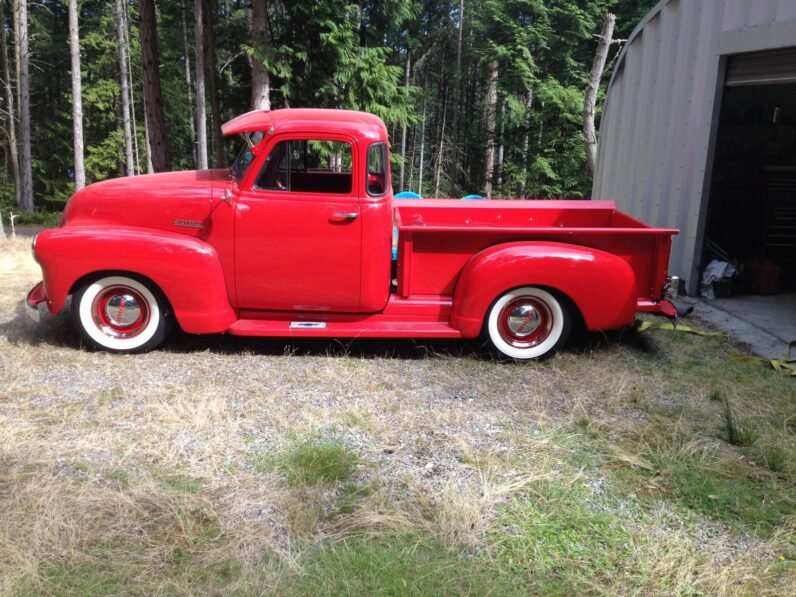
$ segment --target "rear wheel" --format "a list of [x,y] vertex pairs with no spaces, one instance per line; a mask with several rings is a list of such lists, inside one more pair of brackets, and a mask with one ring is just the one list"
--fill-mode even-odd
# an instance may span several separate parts
[[482,337],[501,357],[519,360],[528,360],[552,356],[558,348],[565,343],[570,333],[572,318],[564,301],[549,291],[541,288],[529,286],[509,291],[502,295],[494,302],[485,319]]
[[94,347],[117,353],[136,353],[149,351],[160,345],[170,331],[172,320],[166,299],[156,287],[137,279],[120,275],[104,277],[84,284],[73,295],[72,316],[84,339]]

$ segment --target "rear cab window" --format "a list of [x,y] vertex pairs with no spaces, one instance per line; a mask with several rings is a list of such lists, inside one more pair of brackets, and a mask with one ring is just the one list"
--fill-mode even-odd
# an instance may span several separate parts
[[374,143],[369,147],[367,156],[366,188],[369,195],[374,196],[384,195],[387,190],[387,147],[386,143]]

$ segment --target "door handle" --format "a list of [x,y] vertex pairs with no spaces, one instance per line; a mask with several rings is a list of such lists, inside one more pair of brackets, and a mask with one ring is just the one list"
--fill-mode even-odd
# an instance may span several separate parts
[[330,219],[335,222],[348,221],[353,220],[359,217],[359,212],[334,212]]

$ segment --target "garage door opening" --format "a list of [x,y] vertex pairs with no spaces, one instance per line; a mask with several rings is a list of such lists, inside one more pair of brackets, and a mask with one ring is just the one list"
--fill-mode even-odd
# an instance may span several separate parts
[[714,258],[735,262],[741,272],[730,286],[721,290],[721,294],[779,294],[796,290],[796,49],[737,56],[729,61],[716,141],[715,157],[706,230],[704,264]]

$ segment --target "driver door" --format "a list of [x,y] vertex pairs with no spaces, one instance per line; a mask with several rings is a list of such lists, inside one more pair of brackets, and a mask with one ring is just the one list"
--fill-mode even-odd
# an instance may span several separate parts
[[270,150],[249,188],[240,191],[235,210],[235,263],[238,304],[241,309],[325,312],[359,312],[360,300],[362,234],[359,199],[354,178],[356,153],[354,139],[280,136],[270,142]]

